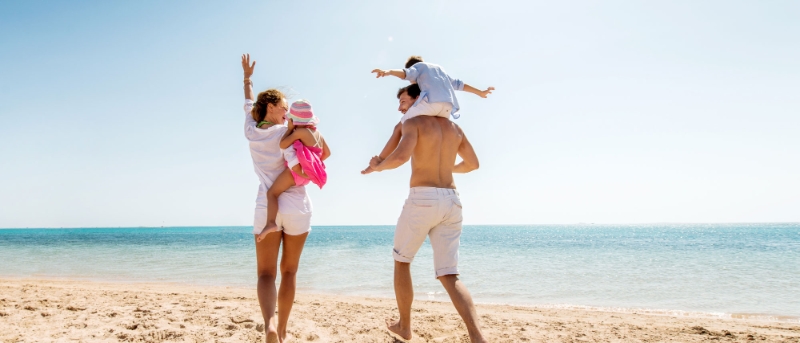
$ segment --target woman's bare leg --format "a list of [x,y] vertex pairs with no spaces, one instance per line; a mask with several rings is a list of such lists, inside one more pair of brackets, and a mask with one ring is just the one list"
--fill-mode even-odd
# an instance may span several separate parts
[[257,292],[259,303],[264,321],[267,338],[267,343],[274,343],[278,341],[278,335],[277,326],[275,322],[275,314],[277,294],[275,284],[277,273],[277,261],[282,235],[278,233],[276,234],[266,235],[265,239],[256,242],[257,268],[258,281],[257,284]]
[[279,309],[277,330],[280,338],[280,342],[284,342],[287,336],[286,332],[288,320],[290,315],[295,296],[296,284],[296,274],[299,266],[300,258],[308,233],[293,236],[283,233],[283,252],[280,263],[281,275],[281,282],[278,295],[278,305]]
[[278,197],[286,190],[295,185],[294,179],[288,168],[281,173],[267,192],[267,223],[264,229],[258,237],[258,241],[262,240],[268,234],[278,230],[276,223],[277,214],[278,212]]

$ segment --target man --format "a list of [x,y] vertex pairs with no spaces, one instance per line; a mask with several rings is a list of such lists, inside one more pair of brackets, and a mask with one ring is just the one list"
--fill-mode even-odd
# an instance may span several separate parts
[[[436,275],[448,293],[457,311],[466,324],[471,342],[486,342],[481,332],[477,316],[470,293],[457,276],[458,249],[462,225],[462,207],[453,178],[453,173],[466,173],[477,169],[479,165],[476,154],[460,127],[444,117],[418,116],[407,120],[396,127],[393,137],[379,156],[373,157],[368,168],[364,170],[363,174],[397,168],[411,159],[412,171],[410,183],[410,193],[397,224],[394,240],[394,285],[400,317],[397,321],[387,321],[388,329],[407,340],[412,338],[411,319],[411,307],[413,300],[413,288],[410,271],[410,263],[428,235],[433,249]],[[413,84],[398,91],[399,111],[405,113],[414,103],[420,92],[419,86]],[[455,164],[457,154],[463,161]]]

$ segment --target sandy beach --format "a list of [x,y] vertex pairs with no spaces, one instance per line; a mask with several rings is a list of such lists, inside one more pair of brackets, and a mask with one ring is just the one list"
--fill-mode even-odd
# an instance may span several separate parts
[[[21,279],[1,279],[0,284],[0,338],[4,342],[78,341],[83,342],[260,342],[264,340],[263,326],[254,290],[219,287],[206,287],[171,284],[106,283],[79,281]],[[759,320],[706,318],[570,309],[535,308],[497,305],[477,305],[484,328],[493,342],[694,342],[719,341],[800,342],[800,324]],[[398,342],[383,328],[384,319],[395,315],[395,301],[390,299],[308,294],[299,292],[288,331],[300,342]],[[450,303],[416,301],[414,305],[415,337],[411,342],[468,342],[465,329]]]

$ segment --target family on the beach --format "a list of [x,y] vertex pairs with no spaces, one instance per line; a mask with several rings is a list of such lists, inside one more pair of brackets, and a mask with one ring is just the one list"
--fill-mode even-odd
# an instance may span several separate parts
[[[466,326],[471,342],[487,342],[482,333],[470,293],[458,277],[458,251],[462,226],[462,207],[452,173],[467,173],[478,168],[478,159],[464,132],[449,117],[458,118],[459,106],[455,91],[466,91],[485,98],[494,89],[479,90],[449,76],[440,66],[425,62],[418,56],[411,56],[403,69],[373,70],[377,77],[393,76],[412,82],[397,92],[399,111],[403,114],[392,135],[379,155],[372,157],[363,174],[398,168],[410,159],[412,167],[409,195],[398,220],[394,237],[394,286],[399,313],[399,320],[387,320],[387,329],[406,340],[412,339],[411,318],[413,288],[409,266],[425,239],[429,236],[433,252],[436,278],[441,282]],[[258,282],[257,287],[258,297],[266,328],[267,342],[288,342],[287,325],[295,297],[296,279],[300,257],[311,226],[312,204],[303,186],[313,183],[323,188],[327,180],[324,162],[331,154],[327,143],[316,127],[319,121],[309,101],[299,100],[289,105],[283,93],[276,89],[268,89],[254,96],[251,78],[256,64],[248,54],[241,56],[244,73],[245,115],[244,133],[248,140],[255,171],[260,181],[256,202],[253,232],[256,246]],[[276,289],[280,244],[283,248],[280,263],[281,285]],[[457,155],[463,160],[456,164]],[[281,309],[276,315],[276,306]]]

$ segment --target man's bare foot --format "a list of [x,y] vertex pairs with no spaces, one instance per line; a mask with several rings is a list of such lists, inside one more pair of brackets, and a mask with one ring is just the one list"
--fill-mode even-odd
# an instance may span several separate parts
[[257,238],[257,242],[259,242],[263,240],[269,233],[276,232],[278,231],[278,226],[274,223],[270,223],[272,224],[267,224],[265,228],[262,231]]
[[400,324],[400,320],[394,321],[390,319],[386,320],[387,329],[397,335],[406,340],[410,340],[412,337],[412,332],[409,326],[406,330],[402,329]]
[[266,336],[266,342],[269,343],[279,343],[279,339],[277,329],[275,323],[275,317],[273,317],[266,331],[267,335]]
[[288,343],[293,341],[293,336],[292,336],[288,333],[284,335],[284,336],[280,341],[280,343]]

